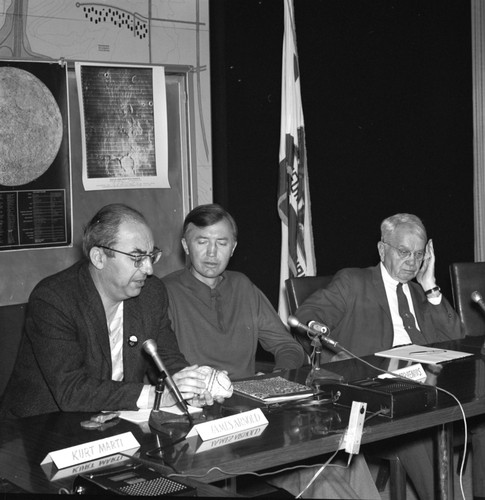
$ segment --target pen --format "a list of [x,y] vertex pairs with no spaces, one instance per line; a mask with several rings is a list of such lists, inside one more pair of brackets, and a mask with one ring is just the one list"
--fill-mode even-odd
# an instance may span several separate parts
[[429,354],[434,354],[445,353],[448,351],[444,350],[436,350],[432,351],[428,350],[425,350],[421,351],[413,351],[409,353],[412,354],[418,354],[422,353]]

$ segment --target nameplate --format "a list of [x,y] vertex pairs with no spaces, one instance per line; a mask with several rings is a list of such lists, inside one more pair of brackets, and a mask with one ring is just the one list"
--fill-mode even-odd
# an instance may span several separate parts
[[188,437],[198,434],[203,441],[210,440],[261,426],[268,423],[268,421],[259,407],[252,410],[221,418],[194,425],[187,436]]
[[268,424],[263,424],[263,425],[231,434],[216,438],[204,441],[201,444],[196,450],[196,454],[197,453],[213,449],[240,441],[260,436]]
[[41,463],[42,465],[53,461],[58,469],[61,469],[101,458],[113,454],[135,449],[140,447],[140,445],[131,432],[125,433],[98,440],[51,452],[47,455]]
[[138,446],[136,449],[124,451],[123,454],[116,454],[107,456],[99,459],[68,467],[62,469],[58,469],[53,462],[45,463],[41,465],[42,468],[45,474],[50,481],[54,481],[76,475],[93,472],[99,469],[114,465],[119,465],[131,461],[139,448]]
[[[392,373],[415,381],[421,382],[425,381],[427,376],[425,371],[421,363],[417,363],[400,369],[394,370]],[[385,373],[387,374],[382,374],[377,377],[379,378],[394,378],[390,372],[389,374]]]

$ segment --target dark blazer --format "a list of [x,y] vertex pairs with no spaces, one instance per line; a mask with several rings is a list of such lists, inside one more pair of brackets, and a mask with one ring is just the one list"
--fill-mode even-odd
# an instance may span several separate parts
[[[358,356],[370,354],[392,347],[393,335],[393,328],[390,310],[379,265],[367,268],[349,268],[339,271],[327,288],[319,290],[306,299],[296,312],[297,318],[303,323],[313,320],[324,323],[330,327],[331,337]],[[414,282],[409,282],[417,322],[422,333],[422,340],[418,343],[425,344],[463,337],[460,320],[454,309],[443,295],[440,305],[433,305],[427,299],[421,286]]]
[[[29,299],[25,326],[17,360],[0,408],[0,416],[28,416],[57,411],[137,410],[136,403],[142,389],[146,374],[155,383],[157,374],[152,360],[143,350],[142,343],[150,337],[157,342],[159,353],[168,371],[173,373],[188,365],[180,351],[167,314],[168,300],[165,285],[155,276],[148,277],[139,295],[124,301],[124,328],[123,351],[124,380],[120,382],[110,380],[112,368],[107,321],[102,302],[90,275],[87,261],[80,261],[69,268],[43,280],[35,287]],[[128,341],[131,336],[138,338],[136,345],[130,346]]]

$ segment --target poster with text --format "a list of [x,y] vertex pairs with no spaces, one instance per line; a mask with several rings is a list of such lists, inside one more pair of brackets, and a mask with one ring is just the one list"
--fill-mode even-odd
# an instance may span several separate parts
[[68,97],[67,88],[67,68],[65,64],[54,62],[32,62],[11,60],[0,62],[0,113],[2,117],[0,121],[0,251],[69,246],[72,241],[71,176],[70,163]]

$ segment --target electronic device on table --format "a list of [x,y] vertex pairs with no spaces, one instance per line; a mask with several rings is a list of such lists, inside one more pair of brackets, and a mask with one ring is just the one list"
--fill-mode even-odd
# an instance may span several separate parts
[[316,394],[320,396],[326,395],[326,401],[338,406],[351,407],[353,401],[367,402],[367,413],[378,413],[385,417],[392,418],[420,412],[434,408],[437,403],[437,391],[436,387],[396,377],[383,379],[379,378],[365,379],[347,383],[341,380],[324,378],[314,380],[314,388],[310,388],[302,384],[287,380],[280,376],[273,374],[233,382],[235,394],[266,404],[310,398]]
[[130,463],[130,464],[103,470],[96,473],[81,474],[74,479],[73,494],[86,494],[90,495],[95,494],[114,494],[136,496],[197,496],[196,489],[174,480],[163,475],[154,469],[146,465],[139,463]]
[[273,374],[269,374],[241,380],[233,382],[234,393],[262,403],[269,404],[312,397],[314,393],[313,389],[299,383],[288,380],[281,376]]
[[383,416],[391,418],[416,413],[434,408],[437,403],[437,391],[436,387],[405,380],[401,378],[392,378],[378,379],[367,379],[350,383],[336,383],[323,381],[318,389],[328,392],[336,405],[351,407],[353,401],[367,402],[367,413],[373,413],[378,412]]

